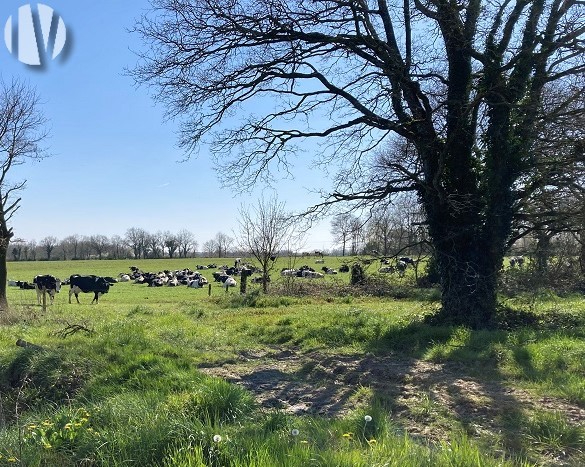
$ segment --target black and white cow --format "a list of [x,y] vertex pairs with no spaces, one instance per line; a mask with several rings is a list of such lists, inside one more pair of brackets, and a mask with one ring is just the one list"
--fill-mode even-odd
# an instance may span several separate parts
[[50,303],[52,304],[54,300],[55,294],[59,292],[61,287],[61,280],[51,275],[36,275],[33,280],[37,294],[38,303],[41,304],[42,302],[43,291],[47,292],[50,298]]
[[98,302],[100,294],[101,295],[109,292],[110,283],[104,278],[99,276],[91,275],[84,276],[78,275],[72,275],[69,281],[70,285],[69,298],[69,303],[71,303],[71,298],[74,293],[78,304],[79,302],[78,295],[80,292],[87,293],[94,292],[94,297],[91,303]]

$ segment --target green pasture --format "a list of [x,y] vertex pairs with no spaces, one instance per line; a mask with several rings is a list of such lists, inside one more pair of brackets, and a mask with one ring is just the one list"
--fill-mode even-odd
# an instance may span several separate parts
[[[558,297],[551,293],[507,298],[508,308],[537,318],[502,330],[482,331],[425,325],[425,319],[438,305],[416,290],[406,300],[351,293],[348,273],[310,281],[323,286],[323,292],[262,295],[253,284],[243,297],[237,288],[227,291],[212,281],[212,290],[147,286],[120,282],[92,306],[92,294],[80,294],[81,304],[68,303],[66,286],[44,313],[33,290],[7,289],[11,309],[0,317],[0,465],[33,466],[313,466],[424,466],[585,465],[585,303],[581,296]],[[260,375],[278,372],[294,386],[318,393],[331,389],[344,389],[348,381],[363,381],[352,386],[343,410],[334,415],[303,415],[260,404],[250,391],[202,370],[227,368]],[[74,273],[116,276],[135,265],[146,271],[193,268],[198,264],[233,264],[233,259],[193,259],[162,260],[37,262],[8,263],[10,279],[31,281],[35,274],[53,274],[63,279]],[[272,283],[279,291],[289,279],[279,278],[280,268],[305,264],[321,269],[312,256],[294,261],[279,257]],[[410,273],[403,278],[388,276],[388,287],[402,291],[412,287],[414,280]],[[379,367],[356,367],[355,372],[327,380],[347,362],[368,362]],[[294,372],[286,367],[266,369],[285,353],[300,361]],[[325,258],[325,266],[337,268],[344,258]],[[461,381],[467,381],[472,391],[459,394]],[[15,346],[18,338],[40,347]],[[428,384],[421,384],[422,374],[433,374]],[[307,279],[294,278],[291,282],[305,284]]]

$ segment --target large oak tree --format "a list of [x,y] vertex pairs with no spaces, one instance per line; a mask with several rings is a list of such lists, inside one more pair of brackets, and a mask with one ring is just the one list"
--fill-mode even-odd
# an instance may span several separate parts
[[[307,139],[326,140],[327,148],[314,150],[321,164],[338,164],[339,172],[321,208],[337,202],[349,202],[365,208],[401,191],[416,190],[423,206],[441,277],[443,317],[448,321],[478,328],[491,324],[496,307],[496,280],[511,232],[520,180],[531,167],[536,122],[550,114],[558,116],[583,86],[584,6],[581,0],[327,0],[152,0],[154,11],[137,22],[136,28],[149,47],[133,72],[138,82],[152,85],[156,98],[166,104],[170,116],[183,119],[180,142],[187,151],[195,150],[202,141],[209,141],[221,166],[220,174],[226,184],[251,185],[262,179],[270,180],[277,170],[288,170],[299,150],[307,148]],[[415,147],[415,159],[397,158],[382,177],[372,169],[371,150],[395,135],[406,140]],[[543,107],[543,97],[551,85],[564,91]]]

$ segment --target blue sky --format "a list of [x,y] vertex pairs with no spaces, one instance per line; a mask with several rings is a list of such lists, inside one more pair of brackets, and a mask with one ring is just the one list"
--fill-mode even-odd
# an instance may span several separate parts
[[[0,45],[0,74],[5,82],[17,76],[35,87],[43,102],[43,110],[49,121],[51,136],[46,142],[52,157],[37,162],[28,163],[12,173],[14,180],[27,179],[27,188],[22,193],[21,207],[11,222],[16,237],[37,241],[49,235],[62,239],[69,235],[123,235],[129,227],[141,227],[150,232],[187,229],[194,233],[200,245],[220,231],[231,235],[238,230],[237,220],[240,203],[252,204],[262,192],[261,186],[251,195],[236,195],[222,192],[205,148],[195,157],[183,163],[184,153],[176,147],[177,123],[164,121],[164,109],[153,102],[146,88],[136,88],[131,78],[124,74],[124,69],[136,65],[137,58],[134,52],[144,47],[138,36],[128,32],[137,18],[149,8],[148,0],[107,0],[99,2],[46,0],[42,3],[53,8],[62,17],[67,29],[68,52],[64,61],[60,55],[42,70],[20,63],[8,50],[3,41]],[[284,180],[278,183],[278,196],[290,210],[299,210],[319,200],[309,191],[323,185],[323,175],[309,167],[307,160],[305,165],[296,165],[295,180]],[[326,220],[308,231],[305,249],[329,249],[333,247],[329,230],[330,221]],[[3,30],[8,17],[18,18],[18,10],[26,1],[4,0],[0,5],[0,24]]]

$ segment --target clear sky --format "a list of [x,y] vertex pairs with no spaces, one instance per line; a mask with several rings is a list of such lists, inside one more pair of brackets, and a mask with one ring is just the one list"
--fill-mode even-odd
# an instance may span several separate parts
[[[35,87],[44,104],[42,109],[49,121],[51,137],[46,142],[52,157],[19,167],[11,173],[14,180],[27,179],[27,188],[22,193],[21,207],[11,222],[16,237],[36,241],[50,235],[61,239],[69,235],[123,235],[129,227],[140,227],[150,232],[186,229],[194,232],[200,246],[220,231],[230,235],[238,230],[237,218],[239,205],[253,203],[262,192],[260,186],[253,195],[222,192],[205,148],[195,157],[183,163],[184,153],[176,147],[178,123],[164,121],[164,109],[154,104],[146,88],[137,88],[123,70],[137,64],[135,52],[144,46],[137,35],[128,32],[137,18],[149,8],[148,0],[106,0],[102,1],[72,0],[45,0],[44,4],[53,8],[62,19],[67,31],[66,51],[42,68],[23,64],[9,52],[4,40],[0,41],[0,74],[5,82],[17,76]],[[309,168],[309,160],[296,166],[295,179],[278,182],[278,196],[290,210],[300,210],[319,200],[311,191],[326,184],[322,174]],[[307,232],[306,250],[333,248],[328,219]],[[3,34],[7,20],[11,15],[13,24],[17,21],[19,7],[26,4],[26,0],[3,0],[0,4],[0,24]]]

